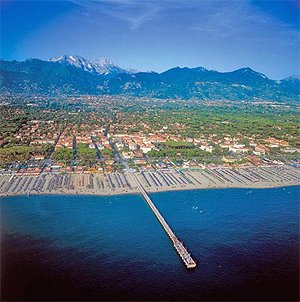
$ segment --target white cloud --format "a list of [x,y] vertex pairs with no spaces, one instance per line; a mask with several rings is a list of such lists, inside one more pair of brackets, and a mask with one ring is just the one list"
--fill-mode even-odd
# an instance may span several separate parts
[[131,29],[136,29],[146,22],[151,20],[155,20],[160,11],[160,6],[153,2],[141,0],[142,1],[130,0],[100,0],[92,1],[76,0],[72,0],[72,2],[82,7],[85,11],[91,15],[98,13],[104,14],[118,19],[124,21],[129,24]]
[[119,19],[128,23],[131,29],[137,29],[143,24],[149,21],[155,20],[160,17],[163,12],[170,10],[177,9],[196,8],[200,8],[208,4],[211,5],[214,1],[206,0],[208,1],[192,0],[93,0],[95,1],[87,0],[70,0],[71,2],[76,4],[80,6],[84,9],[91,14],[94,12],[99,12]]
[[[271,16],[255,7],[249,0],[184,0],[69,0],[81,7],[87,16],[98,16],[100,14],[104,14],[120,20],[126,22],[129,26],[131,30],[135,30],[144,24],[158,19],[167,16],[170,11],[178,10],[178,11],[190,9],[191,13],[191,19],[190,23],[185,25],[187,30],[189,29],[196,30],[204,34],[213,36],[216,38],[227,38],[231,37],[236,39],[257,42],[265,40],[275,39],[279,35],[281,39],[281,44],[289,44],[298,43],[299,39],[299,32],[285,24],[276,20]],[[198,14],[200,18],[195,18]]]
[[213,1],[209,2],[205,2],[206,6],[202,8],[206,11],[205,17],[200,19],[197,23],[191,24],[190,29],[198,31],[216,38],[229,38],[229,37],[240,40],[245,40],[255,42],[264,42],[266,43],[271,40],[278,40],[278,44],[285,45],[299,43],[299,32],[290,26],[276,19],[265,12],[260,10],[247,1],[218,1],[218,5],[212,5]]

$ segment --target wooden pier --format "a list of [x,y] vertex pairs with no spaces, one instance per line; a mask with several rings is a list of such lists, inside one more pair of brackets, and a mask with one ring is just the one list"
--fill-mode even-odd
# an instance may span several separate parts
[[134,181],[137,185],[140,191],[140,192],[152,210],[158,220],[166,232],[168,236],[172,242],[175,249],[187,268],[194,268],[196,267],[196,263],[191,256],[180,240],[177,237],[165,220],[156,207],[139,181],[136,176],[132,173],[130,173],[131,176]]

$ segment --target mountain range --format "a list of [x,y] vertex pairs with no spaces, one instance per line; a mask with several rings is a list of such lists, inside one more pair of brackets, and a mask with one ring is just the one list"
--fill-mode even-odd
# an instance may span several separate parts
[[57,62],[62,64],[71,65],[81,69],[88,72],[93,73],[104,75],[112,75],[122,73],[133,73],[133,71],[124,69],[116,65],[110,60],[106,58],[101,58],[97,60],[89,60],[79,56],[69,55],[62,55],[62,56],[51,58],[47,61],[52,62]]
[[153,72],[139,72],[122,68],[116,65],[111,61],[104,58],[92,61],[79,56],[65,55],[58,57],[52,58],[47,61],[36,59],[28,59],[24,61],[0,61],[0,93],[7,93],[47,94],[49,95],[68,94],[123,95],[144,97],[214,100],[261,100],[300,101],[300,77],[291,77],[278,81],[270,79],[263,74],[255,71],[248,67],[229,72],[220,72],[202,67],[192,68],[185,68],[176,67],[161,73]]

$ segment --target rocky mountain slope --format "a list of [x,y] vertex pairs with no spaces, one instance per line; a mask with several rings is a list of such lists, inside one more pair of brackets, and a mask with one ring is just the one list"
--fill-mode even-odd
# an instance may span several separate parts
[[60,94],[96,94],[100,95],[107,94],[115,95],[120,94],[126,95],[165,98],[216,100],[262,100],[295,101],[300,100],[300,78],[292,77],[278,81],[272,80],[264,75],[249,68],[244,68],[229,72],[218,72],[201,67],[195,68],[182,68],[176,67],[161,73],[151,72],[135,72],[121,68],[107,59],[92,61],[76,56],[62,56],[45,61],[36,59],[29,59],[23,62],[13,61],[0,61],[0,92],[4,93]]

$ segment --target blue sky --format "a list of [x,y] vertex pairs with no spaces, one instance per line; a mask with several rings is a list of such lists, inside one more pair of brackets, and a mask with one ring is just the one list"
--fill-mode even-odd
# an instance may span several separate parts
[[91,59],[108,57],[120,66],[134,69],[162,71],[175,66],[186,66],[191,67],[202,66],[220,71],[228,71],[248,66],[267,75],[271,78],[278,79],[294,74],[299,74],[299,42],[299,20],[300,4],[299,0],[270,1],[242,0],[96,0],[45,1],[1,0],[1,58],[23,60],[27,58],[38,58],[45,59],[63,54],[76,54]]

